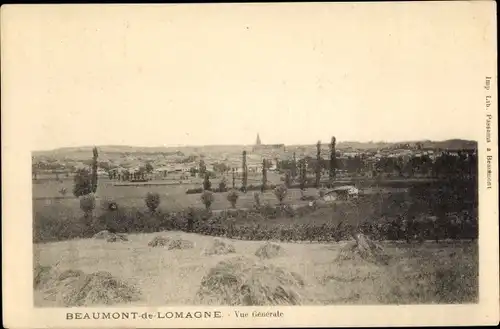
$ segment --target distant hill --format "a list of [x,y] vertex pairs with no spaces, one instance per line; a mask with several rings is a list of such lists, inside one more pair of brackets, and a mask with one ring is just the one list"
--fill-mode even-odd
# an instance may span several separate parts
[[417,141],[405,141],[389,143],[390,142],[366,142],[346,141],[340,142],[336,145],[338,149],[344,149],[349,148],[361,150],[367,150],[387,148],[394,148],[399,145],[403,145],[407,144],[411,147],[416,147],[417,143],[421,143],[423,148],[430,149],[454,150],[467,149],[477,149],[477,142],[471,140],[453,139],[448,140],[440,141],[421,140]]
[[[147,147],[120,145],[103,145],[98,147],[100,154],[113,155],[123,154],[146,155],[162,154],[166,156],[168,155],[187,156],[193,154],[202,154],[206,155],[217,154],[217,155],[238,153],[244,150],[251,152],[253,146],[249,145],[218,145],[196,146],[162,147]],[[370,150],[388,148],[396,148],[400,145],[408,144],[412,148],[418,143],[422,144],[423,148],[430,149],[452,150],[467,149],[477,149],[477,141],[457,139],[449,139],[451,140],[439,141],[422,140],[420,141],[407,141],[391,143],[387,142],[370,142],[340,141],[337,145],[338,150],[352,149],[359,150]],[[32,152],[32,156],[39,157],[70,158],[75,159],[87,159],[92,152],[92,146],[84,146],[80,147],[67,147],[44,151],[36,151]],[[287,150],[291,149],[302,148],[307,149],[316,147],[313,143],[308,145],[290,145],[286,146]]]

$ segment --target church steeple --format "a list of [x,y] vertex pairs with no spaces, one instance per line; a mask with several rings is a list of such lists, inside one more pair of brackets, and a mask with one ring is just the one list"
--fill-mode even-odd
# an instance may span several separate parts
[[256,145],[261,145],[261,142],[259,134],[257,134]]

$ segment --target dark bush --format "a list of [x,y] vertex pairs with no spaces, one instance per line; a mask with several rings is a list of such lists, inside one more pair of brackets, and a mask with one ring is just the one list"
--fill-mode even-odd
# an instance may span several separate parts
[[231,204],[232,208],[236,208],[236,204],[238,200],[239,196],[238,192],[236,190],[232,190],[228,193],[227,198],[227,199]]
[[74,176],[74,180],[73,193],[75,197],[78,197],[92,193],[92,188],[91,175],[90,171],[84,168],[77,171]]
[[95,198],[93,194],[85,194],[87,195],[82,195],[80,198],[80,206],[81,210],[84,212],[85,217],[89,217],[92,213],[95,207]]
[[158,193],[154,192],[148,192],[145,198],[145,202],[148,209],[153,213],[155,212],[158,207],[160,203],[160,196]]

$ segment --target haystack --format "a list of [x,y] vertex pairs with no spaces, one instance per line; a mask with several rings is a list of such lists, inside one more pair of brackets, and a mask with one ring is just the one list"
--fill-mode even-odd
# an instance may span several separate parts
[[86,274],[82,271],[80,270],[76,270],[68,269],[70,270],[66,270],[60,273],[57,279],[58,281],[62,281],[68,278],[78,278],[85,275]]
[[59,305],[63,305],[67,307],[77,306],[106,305],[118,304],[135,301],[139,299],[140,293],[137,288],[130,286],[115,278],[109,272],[98,272],[90,274],[86,274],[80,271],[67,270],[61,273],[57,279],[51,284],[51,288],[44,291],[46,299],[51,299]]
[[93,236],[93,238],[98,239],[104,239],[108,242],[127,241],[128,241],[127,235],[118,233],[113,233],[107,230],[104,230],[97,233]]
[[94,234],[93,238],[96,239],[106,239],[113,233],[111,233],[107,230],[103,230],[99,232],[95,234]]
[[282,256],[285,254],[284,249],[279,245],[275,243],[267,242],[266,244],[258,248],[256,252],[255,251],[255,255],[261,258],[272,258]]
[[108,242],[127,241],[129,240],[125,234],[117,233],[112,233],[106,230],[104,230],[94,234],[94,239],[102,239],[107,241]]
[[220,262],[205,275],[197,294],[197,302],[204,305],[257,306],[282,305],[300,305],[301,299],[300,291],[304,285],[302,278],[296,273],[290,272],[282,268],[271,265],[266,265],[254,262],[252,259],[244,257],[235,257],[230,259]]
[[33,287],[35,288],[39,288],[44,286],[52,280],[54,279],[54,271],[52,267],[48,266],[36,265],[33,272]]
[[175,249],[190,249],[194,247],[194,243],[188,240],[186,240],[178,238],[171,241],[170,242],[168,246],[169,251],[170,250]]
[[149,247],[164,247],[169,245],[170,239],[170,238],[162,236],[157,236],[153,238],[148,244]]
[[340,261],[361,259],[370,262],[374,263],[387,265],[389,261],[389,256],[385,252],[381,245],[373,241],[362,233],[354,233],[353,237],[355,241],[346,245],[346,246],[342,248],[338,256],[337,257],[336,261]]
[[107,242],[127,241],[129,240],[125,234],[120,234],[116,233],[118,234],[114,234],[110,235],[107,239]]
[[235,248],[233,244],[224,241],[220,239],[216,238],[210,246],[204,250],[204,254],[207,255],[222,255],[235,252]]

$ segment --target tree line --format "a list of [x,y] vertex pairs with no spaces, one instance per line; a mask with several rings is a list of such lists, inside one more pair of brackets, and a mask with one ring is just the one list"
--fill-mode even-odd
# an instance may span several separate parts
[[368,156],[362,154],[345,158],[335,158],[332,166],[332,159],[329,160],[321,158],[318,147],[318,155],[316,159],[309,156],[303,158],[297,161],[294,153],[293,160],[285,160],[279,161],[278,170],[289,174],[293,181],[303,173],[305,165],[307,174],[316,174],[316,182],[320,178],[322,174],[328,172],[330,178],[335,177],[335,172],[339,170],[345,171],[349,174],[356,174],[360,175],[368,173],[375,177],[384,174],[388,174],[401,177],[411,177],[422,176],[438,178],[455,177],[460,177],[469,178],[477,176],[477,155],[466,150],[460,150],[456,156],[449,152],[445,152],[433,159],[428,155],[424,155],[418,156],[414,155],[406,159],[402,156],[396,157],[383,156],[376,160],[368,158]]

